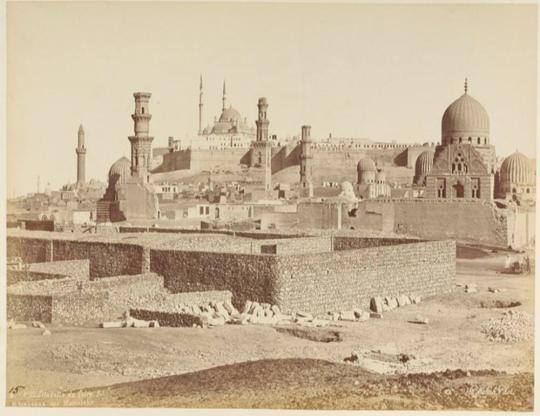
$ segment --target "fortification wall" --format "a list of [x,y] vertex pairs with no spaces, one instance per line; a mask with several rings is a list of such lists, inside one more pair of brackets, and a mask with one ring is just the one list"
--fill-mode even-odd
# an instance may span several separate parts
[[451,241],[437,241],[373,247],[354,250],[346,250],[329,253],[309,254],[298,256],[276,256],[276,271],[277,281],[274,286],[277,291],[275,301],[285,313],[302,310],[318,313],[356,308],[368,309],[371,297],[377,296],[418,295],[425,297],[450,291],[455,286],[455,243]]

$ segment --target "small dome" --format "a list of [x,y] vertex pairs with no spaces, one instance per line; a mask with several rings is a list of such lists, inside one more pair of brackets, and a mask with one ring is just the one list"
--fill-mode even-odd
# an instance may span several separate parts
[[419,155],[416,161],[415,166],[415,176],[426,175],[430,173],[433,165],[434,155],[434,151],[430,150],[426,150]]
[[366,156],[358,162],[357,169],[358,172],[376,172],[376,165],[374,161],[370,158]]
[[518,152],[516,152],[504,159],[500,169],[500,174],[501,182],[508,184],[527,185],[531,186],[534,185],[534,171],[532,163],[526,156]]
[[116,161],[111,167],[109,171],[108,180],[109,178],[109,184],[124,183],[127,178],[131,175],[131,161],[124,156]]
[[444,113],[442,120],[442,136],[443,140],[450,137],[460,138],[461,136],[465,142],[470,136],[472,139],[472,143],[475,143],[475,138],[485,138],[489,137],[489,118],[487,112],[479,102],[465,92],[465,93],[451,104]]

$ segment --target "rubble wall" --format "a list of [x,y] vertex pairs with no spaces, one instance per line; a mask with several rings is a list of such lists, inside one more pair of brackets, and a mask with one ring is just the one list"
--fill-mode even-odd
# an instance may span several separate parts
[[52,240],[35,238],[13,237],[7,236],[7,257],[19,257],[26,263],[34,263],[52,261]]
[[150,250],[151,271],[164,277],[165,287],[174,293],[213,290],[229,290],[233,293],[232,301],[237,307],[244,304],[246,300],[274,303],[276,277],[274,271],[275,258],[271,255],[259,255],[224,253],[208,252],[195,252],[168,250]]
[[146,272],[143,251],[143,247],[137,245],[123,244],[116,243],[112,244],[99,242],[89,242],[62,240],[53,240],[53,258],[55,261],[62,260],[80,260],[89,259],[89,272],[91,278],[124,275],[134,275]]
[[396,296],[400,294],[430,296],[450,291],[455,286],[455,241],[445,240],[363,248],[325,253],[284,256],[276,256],[275,272],[277,281],[273,285],[275,292],[275,301],[285,313],[304,310],[314,313],[352,309],[357,307],[368,309],[371,296]]

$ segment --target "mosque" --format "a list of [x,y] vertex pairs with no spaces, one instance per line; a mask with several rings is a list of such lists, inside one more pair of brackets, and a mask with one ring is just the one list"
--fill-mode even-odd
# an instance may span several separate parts
[[[490,142],[490,126],[488,113],[482,105],[468,93],[468,85],[466,79],[464,94],[454,101],[444,112],[441,125],[441,143],[434,150],[428,149],[421,153],[416,160],[413,186],[422,189],[423,197],[427,199],[442,199],[449,200],[466,199],[488,201],[499,199],[515,202],[519,204],[523,201],[533,201],[535,197],[535,170],[534,163],[521,153],[517,152],[507,157],[497,171],[495,148]],[[359,195],[371,199],[391,196],[391,191],[385,183],[384,173],[370,157],[364,157],[358,162],[357,169],[358,175],[357,188]]]

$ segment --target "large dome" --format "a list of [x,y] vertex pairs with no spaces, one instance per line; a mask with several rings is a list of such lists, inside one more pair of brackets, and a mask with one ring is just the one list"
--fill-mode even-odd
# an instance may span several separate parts
[[219,122],[230,122],[234,123],[235,122],[240,123],[242,122],[242,118],[240,113],[235,109],[231,107],[224,109],[219,119]]
[[500,180],[505,184],[525,185],[530,186],[534,185],[534,172],[532,162],[524,155],[518,152],[515,152],[504,160],[500,169]]
[[487,112],[479,102],[465,92],[465,93],[451,104],[444,113],[442,120],[442,138],[443,144],[463,142],[463,143],[480,144],[484,145],[489,143],[489,118]]
[[112,184],[121,183],[125,183],[126,179],[131,175],[131,164],[129,160],[124,156],[116,161],[110,168],[108,177],[109,179],[109,184],[114,183]]

